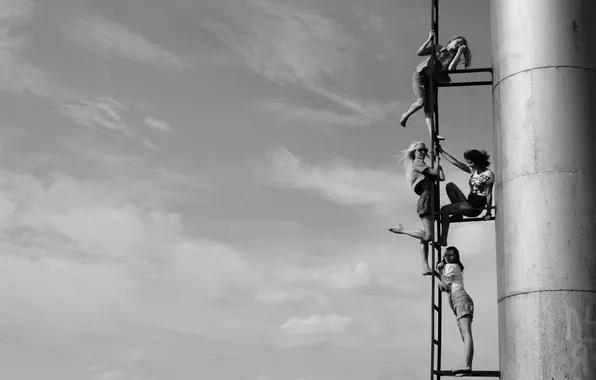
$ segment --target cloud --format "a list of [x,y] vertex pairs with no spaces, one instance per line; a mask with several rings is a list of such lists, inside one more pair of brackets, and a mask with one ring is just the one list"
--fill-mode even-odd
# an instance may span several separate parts
[[117,380],[125,378],[126,374],[123,370],[106,370],[96,374],[93,378],[93,379],[98,380]]
[[159,151],[159,147],[154,143],[150,140],[146,138],[141,138],[141,140],[140,140],[143,145],[155,151]]
[[262,109],[279,119],[285,121],[290,121],[307,122],[316,125],[337,125],[351,127],[359,127],[371,125],[371,119],[358,114],[343,114],[327,110],[310,108],[300,105],[291,104],[282,100],[270,100],[263,104]]
[[30,92],[37,95],[47,96],[50,92],[51,85],[47,73],[26,61],[22,58],[23,53],[27,46],[25,39],[17,35],[17,30],[21,25],[29,22],[33,19],[35,11],[35,6],[33,2],[28,0],[15,0],[9,1],[5,0],[0,3],[0,20],[2,24],[0,28],[0,89],[7,91],[19,93]]
[[310,83],[324,75],[334,76],[351,67],[351,60],[343,50],[349,42],[349,38],[341,32],[341,28],[332,20],[324,18],[316,14],[260,2],[261,8],[248,10],[248,25],[242,25],[248,28],[248,33],[237,33],[224,24],[212,21],[205,23],[206,27],[214,32],[231,48],[242,54],[250,67],[260,74],[275,82],[282,84],[289,83]]
[[166,122],[161,120],[156,119],[152,117],[146,117],[144,121],[145,125],[152,129],[156,131],[163,132],[172,132],[173,130],[171,126]]
[[[408,296],[415,293],[419,290],[404,278],[418,278],[409,268],[395,264],[395,247],[377,246],[370,242],[366,242],[362,247],[352,243],[345,246],[339,245],[338,254],[332,263],[311,268],[307,268],[288,265],[276,268],[273,273],[277,284],[276,290],[264,292],[258,295],[272,303],[287,303],[299,301],[315,303],[316,297],[324,296],[326,301],[333,302],[334,298],[344,294],[352,296],[388,296],[394,298],[398,296]],[[413,246],[412,251],[407,254],[416,254]],[[291,291],[286,289],[300,289],[300,291]],[[354,264],[345,265],[348,260]]]
[[158,167],[155,171],[162,176],[167,179],[173,182],[183,183],[187,183],[188,179],[184,176],[169,169],[162,166]]
[[89,128],[102,128],[123,133],[127,135],[131,135],[130,127],[123,119],[121,113],[128,108],[122,103],[110,98],[105,97],[92,100],[81,99],[75,104],[63,104],[58,106],[59,112],[73,120],[77,124]]
[[353,73],[356,57],[354,53],[354,41],[339,24],[314,12],[305,11],[260,1],[257,7],[247,9],[243,8],[242,18],[237,21],[239,25],[234,28],[220,22],[213,21],[205,22],[204,26],[213,32],[229,47],[241,55],[249,69],[271,81],[282,85],[291,84],[299,85],[306,89],[332,101],[359,116],[376,121],[386,121],[386,113],[397,106],[396,102],[380,105],[362,102],[339,90],[343,77]]
[[366,23],[361,26],[361,29],[364,30],[372,29],[381,32],[384,30],[384,20],[378,15],[372,13],[368,15],[368,19]]
[[[182,216],[166,211],[158,204],[148,208],[143,199],[143,187],[112,187],[105,184],[78,181],[66,176],[57,176],[45,185],[32,176],[1,171],[0,218],[1,253],[0,299],[11,306],[5,313],[8,321],[49,334],[82,331],[99,331],[112,328],[119,320],[181,331],[214,334],[235,331],[229,325],[235,317],[218,315],[210,305],[211,301],[232,296],[251,297],[258,281],[256,270],[245,260],[243,253],[223,243],[204,238],[185,236]],[[238,323],[236,329],[251,329]]]
[[356,289],[370,286],[372,282],[372,277],[369,266],[366,262],[358,262],[354,269],[345,266],[342,271],[337,272],[330,274],[330,280],[333,285],[334,286],[340,289]]
[[327,302],[327,299],[325,295],[321,293],[312,292],[301,290],[276,291],[272,290],[260,291],[255,297],[255,301],[265,304],[286,304],[290,303],[301,304],[323,304]]
[[[77,125],[92,129],[107,130],[120,133],[135,139],[145,146],[156,151],[159,149],[157,145],[146,137],[142,135],[140,130],[125,119],[125,113],[133,111],[124,103],[113,98],[104,96],[89,99],[79,98],[58,105],[57,108],[60,113],[70,119]],[[149,128],[163,132],[168,132],[172,130],[170,126],[165,122],[149,117],[145,117],[144,122]]]
[[301,346],[309,346],[325,344],[340,336],[346,332],[352,324],[352,319],[348,317],[335,314],[324,314],[322,315],[311,315],[310,317],[302,319],[298,318],[292,318],[281,325],[280,329],[282,334],[285,339],[281,341],[282,345]]
[[30,0],[4,0],[0,2],[0,20],[14,23],[16,22],[20,22],[25,19],[29,19],[32,15],[34,10],[34,3]]
[[64,24],[65,29],[71,39],[86,48],[91,49],[104,53],[114,54],[138,63],[147,64],[163,68],[181,68],[186,66],[185,61],[180,57],[160,46],[147,40],[144,36],[114,21],[109,20],[98,15],[88,15]]
[[321,166],[312,166],[304,163],[297,157],[284,148],[280,148],[269,153],[269,159],[270,169],[268,173],[270,179],[274,184],[287,188],[305,190],[337,204],[347,206],[371,206],[378,212],[384,213],[396,204],[396,199],[400,193],[404,193],[405,187],[397,178],[396,174],[388,170],[372,169],[357,167],[346,162],[337,162]]

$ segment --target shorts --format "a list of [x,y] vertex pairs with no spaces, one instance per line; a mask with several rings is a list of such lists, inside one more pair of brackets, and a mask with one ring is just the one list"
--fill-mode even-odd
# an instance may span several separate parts
[[[415,71],[413,77],[412,85],[414,93],[417,98],[421,98],[426,101],[427,92],[429,88],[429,76],[421,72]],[[443,72],[435,75],[435,82],[441,84],[451,83],[451,79],[449,75]]]
[[473,320],[474,310],[474,304],[471,298],[463,288],[458,286],[451,290],[449,294],[449,304],[457,320],[458,320],[465,316],[470,316]]
[[414,93],[417,98],[423,98],[426,102],[426,93],[429,86],[429,77],[421,72],[415,71],[413,77],[413,82],[412,82]]
[[[417,203],[417,214],[421,217],[432,214],[431,195],[431,189],[422,192]],[[435,212],[440,212],[440,207],[437,196],[435,196]]]

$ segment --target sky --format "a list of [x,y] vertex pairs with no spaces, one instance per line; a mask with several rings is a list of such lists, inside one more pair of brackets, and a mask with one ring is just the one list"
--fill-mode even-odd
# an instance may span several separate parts
[[[416,199],[395,156],[413,141],[429,139],[421,112],[414,115],[403,129],[398,120],[413,100],[412,72],[420,60],[415,51],[429,34],[430,1],[404,0],[51,0],[0,0],[0,377],[8,380],[117,380],[202,379],[225,380],[398,380],[428,377],[430,354],[430,280],[419,273],[417,240],[392,234],[386,229],[397,223],[417,229]],[[459,248],[464,262],[466,288],[475,301],[475,369],[497,370],[498,359],[494,221],[453,225],[449,243]],[[492,101],[490,87],[440,89],[439,99],[444,150],[458,156],[467,148],[485,149],[492,154]],[[467,36],[473,54],[472,67],[491,66],[489,2],[451,0],[440,7],[440,42],[454,35]],[[459,366],[463,349],[454,318],[445,302],[443,327],[443,367]],[[444,162],[447,179],[466,189],[466,174]],[[479,75],[453,76],[454,81],[481,79]]]

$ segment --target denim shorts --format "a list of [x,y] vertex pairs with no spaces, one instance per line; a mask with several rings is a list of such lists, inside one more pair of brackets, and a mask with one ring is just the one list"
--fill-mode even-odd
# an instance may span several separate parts
[[463,288],[458,286],[458,287],[453,288],[449,294],[449,304],[457,320],[458,320],[465,316],[470,316],[473,320],[474,310],[474,304],[471,298]]

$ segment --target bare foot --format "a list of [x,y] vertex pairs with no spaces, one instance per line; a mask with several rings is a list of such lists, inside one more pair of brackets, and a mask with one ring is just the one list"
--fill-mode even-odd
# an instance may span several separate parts
[[389,227],[389,232],[390,231],[397,234],[401,233],[401,232],[403,229],[403,225],[399,224],[398,224],[394,226],[390,228]]
[[401,118],[400,123],[402,127],[406,127],[406,125],[408,118],[405,113],[403,114],[402,114]]

